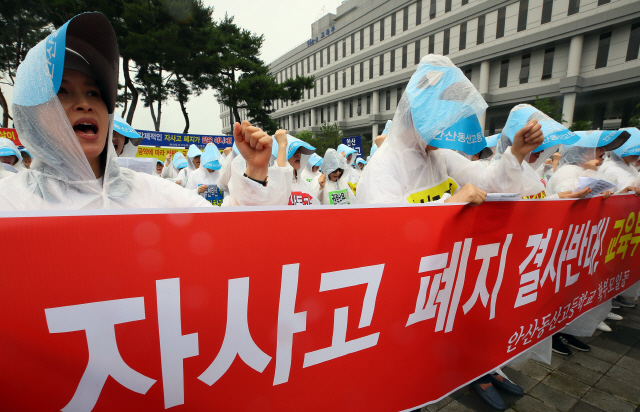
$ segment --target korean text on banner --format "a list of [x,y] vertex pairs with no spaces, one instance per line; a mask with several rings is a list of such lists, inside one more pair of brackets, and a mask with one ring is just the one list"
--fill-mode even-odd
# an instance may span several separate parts
[[165,148],[161,148],[150,146],[138,146],[135,158],[154,158],[160,160],[164,162],[167,154],[174,155],[178,152],[182,152],[185,157],[187,156],[188,149],[183,149],[175,148],[177,149]]
[[357,157],[363,157],[363,150],[361,136],[354,136],[350,137],[346,137],[342,138],[342,143],[351,148],[356,150],[358,154],[357,153]]
[[[14,411],[74,410],[79,411],[159,411],[181,405],[177,410],[266,411],[300,410],[317,411],[408,411],[438,399],[498,367],[558,331],[577,317],[620,294],[640,279],[640,201],[633,195],[618,195],[606,200],[489,202],[477,207],[414,205],[398,207],[285,210],[281,208],[228,213],[218,208],[171,213],[128,211],[72,216],[38,214],[34,217],[0,216],[0,236],[13,239],[2,247],[7,256],[29,255],[29,276],[5,276],[0,291],[0,359],[3,409]],[[335,221],[391,221],[395,224],[361,227],[359,235],[380,242],[374,251],[368,242],[350,244],[349,259],[322,259],[290,245],[290,234],[279,227],[292,214],[321,240],[335,236]],[[3,266],[4,273],[22,273],[22,259],[8,259]],[[14,237],[15,232],[38,233],[37,237]],[[247,235],[259,240],[247,249]],[[176,244],[180,249],[180,259],[175,259]],[[178,244],[162,239],[181,239]]]
[[6,138],[10,140],[17,146],[22,146],[22,145],[19,140],[17,134],[16,129],[8,128],[0,128],[0,138]]
[[214,143],[220,150],[228,147],[232,147],[233,143],[233,136],[215,135],[206,135],[184,134],[160,132],[143,130],[136,130],[143,139],[141,145],[149,146],[188,147],[193,143],[201,149],[204,149],[208,143]]

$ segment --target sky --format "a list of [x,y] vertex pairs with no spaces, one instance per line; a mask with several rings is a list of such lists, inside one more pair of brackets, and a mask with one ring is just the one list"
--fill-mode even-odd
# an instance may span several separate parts
[[[276,0],[272,1],[258,0],[204,0],[205,5],[214,7],[214,20],[220,20],[227,14],[235,17],[234,22],[240,27],[265,36],[261,54],[261,59],[268,64],[304,42],[311,37],[311,24],[327,13],[334,13],[343,0]],[[222,127],[219,105],[216,100],[213,90],[208,90],[199,97],[192,98],[186,106],[190,121],[189,134],[207,134],[220,135]],[[160,130],[164,132],[183,133],[185,123],[178,102],[168,101],[163,107]],[[154,130],[149,108],[145,108],[139,101],[134,117],[132,126],[137,129]],[[2,90],[10,106],[12,99],[12,89],[4,84]],[[122,76],[121,83],[125,83]]]

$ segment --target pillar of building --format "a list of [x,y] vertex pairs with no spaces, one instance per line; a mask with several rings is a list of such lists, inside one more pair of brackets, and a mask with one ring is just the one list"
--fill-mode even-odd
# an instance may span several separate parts
[[379,137],[379,127],[378,123],[374,123],[372,126],[372,139],[375,139],[378,135]]
[[338,116],[337,120],[339,121],[343,121],[344,119],[344,102],[343,100],[339,100],[338,103]]
[[[481,62],[480,69],[480,79],[478,91],[482,94],[485,94],[489,92],[489,83],[490,63],[489,59]],[[481,130],[485,130],[486,115],[486,111],[479,117],[479,121],[481,128]]]
[[373,92],[372,97],[372,104],[371,113],[375,115],[379,114],[379,93],[377,90]]
[[288,117],[289,121],[288,128],[288,130],[295,130],[296,128],[296,126],[294,122],[294,117],[291,113]]
[[316,125],[315,113],[315,109],[312,108],[310,111],[311,115],[311,122],[310,126],[312,127]]
[[[577,35],[571,38],[566,77],[572,77],[579,76],[584,39],[583,35]],[[562,112],[565,120],[564,125],[569,128],[573,122],[573,118],[577,96],[577,92],[564,93],[563,102],[563,107]]]

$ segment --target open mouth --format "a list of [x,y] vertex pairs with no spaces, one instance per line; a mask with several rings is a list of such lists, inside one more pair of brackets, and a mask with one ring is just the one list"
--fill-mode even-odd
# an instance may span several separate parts
[[78,134],[82,135],[86,137],[93,137],[97,135],[98,129],[97,122],[92,119],[79,119],[73,126],[73,130]]

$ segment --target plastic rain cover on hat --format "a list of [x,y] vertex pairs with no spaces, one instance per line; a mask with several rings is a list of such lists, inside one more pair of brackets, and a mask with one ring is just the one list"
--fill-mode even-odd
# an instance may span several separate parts
[[365,159],[359,158],[356,160],[356,164],[360,164],[361,163],[365,165],[367,164],[367,161],[363,160]]
[[492,148],[496,146],[498,141],[500,137],[500,133],[496,134],[495,134],[486,138],[486,143],[488,148]]
[[385,127],[381,135],[387,135],[390,129],[392,122],[391,120],[388,120],[386,123]]
[[178,171],[188,166],[187,161],[184,156],[182,152],[177,152],[174,156],[173,160],[173,164],[174,166]]
[[215,144],[209,143],[205,148],[204,152],[201,156],[201,166],[211,170],[220,170],[222,166],[219,160],[221,156],[219,150]]
[[14,143],[10,139],[4,138],[0,138],[0,156],[15,156],[17,159],[15,164],[17,165],[21,163],[22,159],[22,156],[20,151]]
[[303,155],[310,155],[314,154],[316,149],[312,146],[306,142],[287,134],[287,160],[291,158],[296,152],[299,148]]
[[537,120],[541,127],[544,139],[542,144],[525,158],[525,162],[529,164],[533,170],[537,170],[537,168],[556,152],[560,145],[569,145],[578,141],[579,137],[568,129],[531,105],[525,104],[519,104],[512,109],[506,123],[500,135],[492,162],[500,159],[507,147],[510,147],[517,132],[523,128],[532,120]]
[[614,154],[620,157],[624,157],[634,155],[640,155],[640,130],[634,127],[619,129],[622,131],[629,133],[630,136],[626,142],[615,150],[612,150],[611,154]]
[[616,131],[579,131],[575,134],[579,136],[579,140],[572,144],[562,147],[562,155],[558,167],[569,165],[573,165],[582,167],[585,163],[596,159],[596,148],[602,148],[606,151],[611,151],[619,148],[624,145],[631,135],[628,131],[620,130]]
[[[344,152],[345,156],[345,159],[349,157],[349,155],[357,154],[357,150],[350,147],[344,144],[340,144],[337,148],[338,155],[339,154],[343,152]],[[355,162],[355,156],[352,156],[352,159],[349,165],[353,165]]]
[[321,170],[323,174],[328,175],[332,173],[338,169],[342,169],[343,174],[347,167],[346,159],[341,155],[334,149],[327,149],[321,166]]
[[29,151],[25,148],[20,148],[19,150],[22,155],[23,153],[27,155],[28,157],[32,158],[32,157]]
[[114,112],[114,131],[130,139],[134,139],[143,138],[118,114]]
[[[112,128],[118,77],[119,55],[116,36],[107,18],[99,13],[85,13],[73,18],[31,49],[18,69],[13,96],[13,108],[15,125],[21,141],[33,156],[32,168],[5,180],[0,185],[0,210],[25,210],[148,207],[178,207],[199,206],[182,193],[182,189],[162,180],[119,167],[112,143]],[[105,148],[99,156],[104,169],[103,177],[97,180],[68,117],[57,96],[65,68],[81,72],[95,79],[109,114],[96,132],[105,138]]]
[[310,156],[309,163],[310,167],[314,167],[319,166],[322,164],[323,160],[323,158],[315,153],[314,153]]
[[[410,108],[410,115],[416,132],[425,143],[434,147],[460,150],[468,154],[475,154],[481,151],[486,145],[477,117],[486,110],[487,105],[479,93],[462,71],[453,64],[449,58],[443,56],[429,55],[422,59],[416,71],[411,78],[405,92]],[[393,123],[389,132],[395,129]],[[394,115],[394,125],[397,119]]]
[[371,148],[370,153],[370,157],[374,155],[374,154],[378,148],[378,146],[374,143]]

